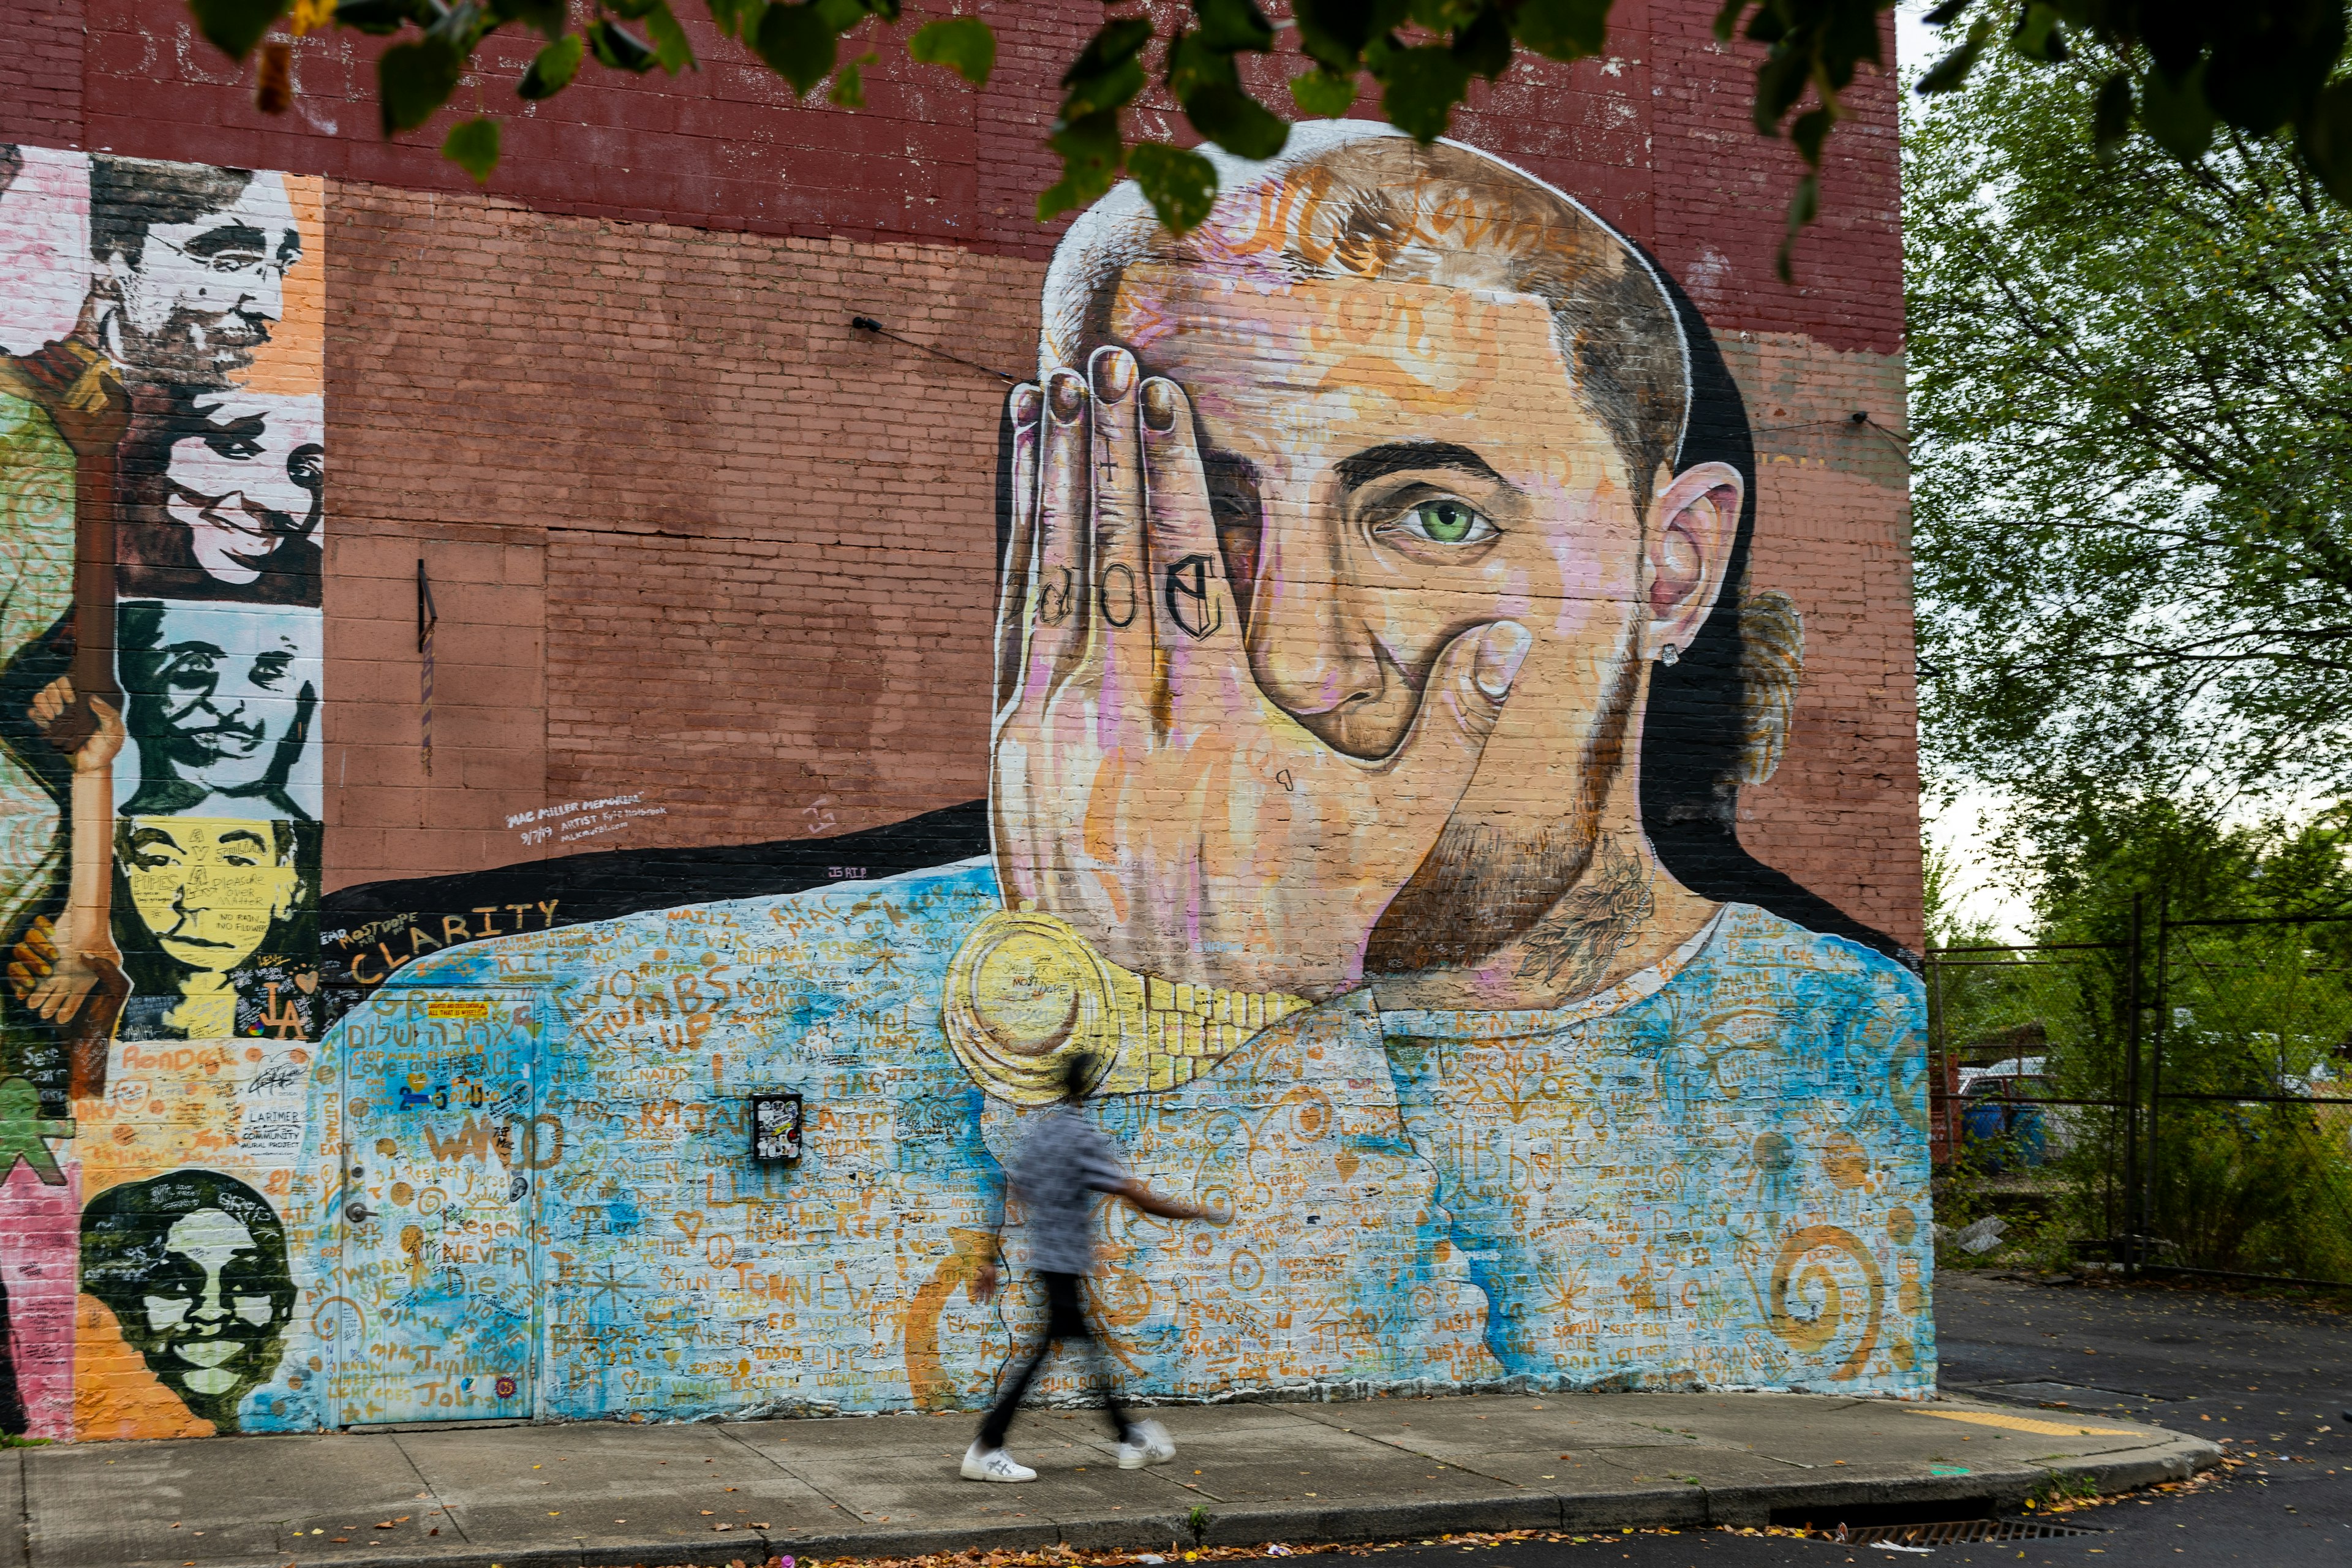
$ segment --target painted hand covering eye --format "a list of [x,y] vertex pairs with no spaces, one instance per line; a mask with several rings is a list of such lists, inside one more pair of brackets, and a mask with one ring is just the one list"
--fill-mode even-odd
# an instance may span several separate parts
[[1381,532],[1395,532],[1412,542],[1448,545],[1476,544],[1499,537],[1499,531],[1490,521],[1461,500],[1450,497],[1429,500],[1415,504],[1397,519],[1382,527]]

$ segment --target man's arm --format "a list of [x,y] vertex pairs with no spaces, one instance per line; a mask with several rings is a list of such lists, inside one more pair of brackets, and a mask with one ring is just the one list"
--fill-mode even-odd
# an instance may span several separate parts
[[1087,1135],[1078,1145],[1080,1157],[1086,1163],[1087,1186],[1129,1203],[1146,1215],[1178,1221],[1202,1219],[1213,1224],[1223,1224],[1230,1217],[1224,1211],[1196,1206],[1154,1193],[1127,1169],[1117,1145],[1103,1131],[1088,1123]]
[[972,1301],[983,1304],[992,1299],[1000,1281],[998,1259],[1002,1254],[1007,1184],[1000,1170],[989,1183],[989,1201],[990,1215],[988,1253],[973,1269],[969,1278],[968,1296]]

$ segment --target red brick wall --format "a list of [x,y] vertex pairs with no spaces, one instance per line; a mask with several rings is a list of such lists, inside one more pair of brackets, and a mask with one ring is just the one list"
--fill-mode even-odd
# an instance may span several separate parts
[[[1060,231],[1030,216],[1055,162],[1040,141],[1059,98],[1053,84],[1101,13],[1090,0],[958,1],[999,28],[999,69],[982,92],[882,45],[862,112],[802,102],[703,20],[689,20],[703,69],[677,79],[616,80],[592,67],[571,90],[529,111],[509,95],[531,52],[519,35],[486,52],[478,101],[505,121],[507,154],[488,191],[542,212],[814,237],[911,239],[1043,259]],[[1646,245],[1679,277],[1705,276],[1704,303],[1719,329],[1807,332],[1831,346],[1893,352],[1902,335],[1893,83],[1866,73],[1849,98],[1856,114],[1834,134],[1821,223],[1800,246],[1800,284],[1780,284],[1772,265],[1798,162],[1786,142],[1759,139],[1748,119],[1756,47],[1717,45],[1704,0],[1617,0],[1611,60],[1565,67],[1532,60],[1479,93],[1454,134],[1576,194]],[[388,144],[379,137],[372,95],[376,41],[341,32],[296,41],[296,108],[275,119],[252,108],[249,79],[194,35],[183,0],[0,0],[0,21],[30,44],[32,94],[0,93],[0,138],[338,176],[420,190],[470,192],[471,180],[437,155],[441,122]],[[1146,108],[1147,128],[1170,131],[1164,111]]]
[[[998,382],[847,328],[856,313],[1017,374],[1032,360],[1038,286],[1058,227],[1032,221],[1056,73],[1099,12],[1075,0],[982,7],[1003,35],[998,77],[983,93],[886,55],[862,113],[800,103],[705,29],[699,75],[583,86],[508,124],[507,157],[486,195],[438,157],[430,131],[387,144],[374,132],[370,40],[328,34],[297,43],[298,107],[277,120],[251,108],[248,82],[194,36],[179,0],[99,0],[39,8],[9,0],[0,16],[26,39],[25,89],[0,95],[0,137],[328,174],[331,505],[327,886],[499,865],[584,848],[745,842],[875,826],[982,794]],[[1795,157],[1748,122],[1752,50],[1717,46],[1696,0],[1620,0],[1611,61],[1519,67],[1459,116],[1456,135],[1563,186],[1654,250],[1730,343],[1748,333],[1759,426],[1864,409],[1899,427],[1901,308],[1893,87],[1866,77],[1833,143],[1821,224],[1801,242],[1794,287],[1772,276]],[[1766,473],[1757,584],[1808,587],[1814,670],[1783,776],[1743,803],[1748,842],[1870,923],[1916,941],[1915,775],[1901,464],[1874,437],[1840,431]],[[650,814],[593,842],[528,841],[508,818],[551,804],[635,794]],[[434,770],[422,764],[414,578],[425,558],[438,604]],[[504,114],[525,48],[493,49],[482,101]]]
[[[983,794],[1000,381],[851,331],[855,313],[1017,374],[1034,356],[1039,263],[934,246],[865,246],[550,216],[468,197],[338,184],[331,200],[329,391],[338,531],[331,562],[327,779],[331,793],[330,885],[498,865],[583,848],[740,842],[877,826]],[[667,814],[596,844],[526,843],[506,816],[545,805],[629,793]],[[425,776],[418,743],[415,562],[428,560],[438,608],[435,773]],[[488,288],[448,289],[484,258],[508,258]]]

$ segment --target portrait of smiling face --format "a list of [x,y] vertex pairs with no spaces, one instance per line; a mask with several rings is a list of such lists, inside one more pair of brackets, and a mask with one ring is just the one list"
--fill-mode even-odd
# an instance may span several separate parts
[[174,387],[158,403],[142,402],[121,447],[122,522],[118,531],[118,591],[123,597],[317,607],[320,602],[320,542],[325,486],[323,407],[320,396]]
[[107,1189],[85,1207],[82,1217],[81,1288],[111,1310],[124,1340],[140,1352],[150,1372],[193,1413],[224,1432],[236,1429],[242,1398],[274,1373],[296,1300],[284,1231],[277,1215],[255,1189],[227,1175],[205,1170],[184,1170]]
[[126,722],[138,753],[136,773],[125,768],[118,774],[118,810],[131,816],[211,816],[316,820],[320,798],[318,749],[312,734],[320,685],[320,613],[311,609],[169,601],[126,601],[118,611],[118,657],[128,705]]
[[307,537],[317,530],[322,489],[323,432],[322,400],[317,397],[273,397],[234,394],[194,410],[204,423],[173,442],[167,468],[169,514],[190,530],[194,557],[205,572],[227,584],[249,583],[258,576],[269,554],[286,540]]

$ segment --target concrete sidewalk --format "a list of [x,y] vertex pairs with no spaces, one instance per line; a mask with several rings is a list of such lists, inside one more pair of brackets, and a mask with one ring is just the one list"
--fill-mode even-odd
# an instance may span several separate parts
[[530,1567],[725,1563],[770,1555],[896,1555],[968,1547],[1139,1548],[1209,1543],[1381,1538],[1460,1530],[1742,1523],[1832,1517],[1859,1504],[1949,1504],[1952,1517],[2017,1505],[2053,1471],[2089,1477],[2105,1491],[2187,1476],[2217,1461],[2211,1443],[2134,1422],[1952,1400],[1910,1405],[1808,1395],[1623,1394],[1386,1399],[1344,1404],[1251,1404],[1155,1410],[1180,1445],[1174,1463],[1123,1473],[1093,1413],[1030,1412],[1014,1430],[1012,1449],[1042,1474],[1024,1487],[965,1483],[955,1470],[975,1423],[971,1415],[656,1426],[586,1423],[26,1448],[0,1452],[0,1503],[23,1527],[0,1539],[0,1568],[215,1568],[316,1563]]

